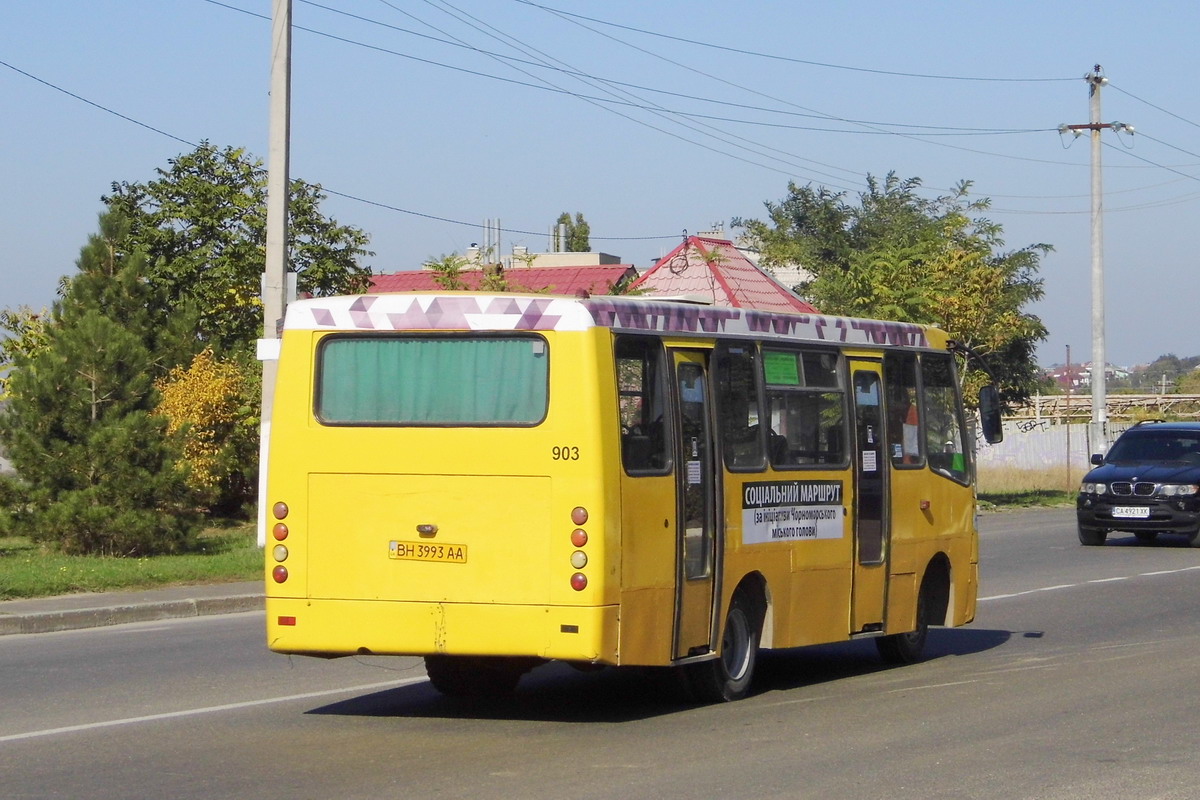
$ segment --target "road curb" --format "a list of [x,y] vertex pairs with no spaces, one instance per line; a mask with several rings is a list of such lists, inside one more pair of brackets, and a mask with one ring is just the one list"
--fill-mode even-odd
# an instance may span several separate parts
[[24,614],[0,614],[0,635],[44,633],[149,621],[255,611],[261,611],[265,607],[263,594],[253,594],[210,598],[190,598],[144,603],[138,603],[95,608],[40,612]]

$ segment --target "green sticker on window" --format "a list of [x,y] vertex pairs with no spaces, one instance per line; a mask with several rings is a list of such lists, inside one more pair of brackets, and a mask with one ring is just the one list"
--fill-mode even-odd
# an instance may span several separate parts
[[764,367],[767,384],[797,386],[801,385],[797,362],[796,354],[788,352],[764,351]]

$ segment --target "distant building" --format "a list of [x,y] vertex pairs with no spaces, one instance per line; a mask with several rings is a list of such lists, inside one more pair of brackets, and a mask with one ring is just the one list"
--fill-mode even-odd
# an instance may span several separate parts
[[799,264],[792,264],[767,268],[760,265],[760,251],[749,244],[745,237],[734,239],[726,236],[723,223],[714,224],[711,229],[697,232],[696,236],[702,238],[728,240],[732,242],[742,256],[790,289],[795,291],[797,287],[811,282],[815,276],[809,271]]
[[[573,296],[582,292],[601,295],[611,293],[614,288],[632,282],[639,274],[632,264],[622,264],[617,256],[595,252],[528,253],[524,248],[514,247],[512,255],[504,258],[502,263],[462,270],[459,277],[470,289],[479,289],[488,274],[499,272],[514,291],[547,292],[552,294]],[[370,291],[375,292],[434,291],[441,290],[433,270],[423,269],[372,276]],[[467,252],[468,259],[476,263],[480,257],[479,250],[473,246]]]
[[816,309],[797,295],[787,286],[755,264],[730,240],[690,235],[682,244],[661,259],[632,284],[631,290],[671,298],[715,305],[773,311],[816,313]]
[[[1068,367],[1064,365],[1056,365],[1044,371],[1046,376],[1052,379],[1063,389],[1069,389],[1090,388],[1092,381],[1093,370],[1091,362],[1072,364]],[[1124,368],[1108,364],[1105,369],[1105,381],[1124,379],[1130,378],[1130,371]]]

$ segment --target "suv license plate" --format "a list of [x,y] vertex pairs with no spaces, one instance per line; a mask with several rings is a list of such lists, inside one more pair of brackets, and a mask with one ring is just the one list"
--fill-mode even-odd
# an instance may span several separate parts
[[467,563],[467,549],[466,545],[440,543],[436,544],[398,541],[389,541],[389,559],[410,560],[443,563]]
[[1136,506],[1132,507],[1124,506],[1116,506],[1112,508],[1112,516],[1115,518],[1137,518],[1146,519],[1150,518],[1150,508],[1147,506]]

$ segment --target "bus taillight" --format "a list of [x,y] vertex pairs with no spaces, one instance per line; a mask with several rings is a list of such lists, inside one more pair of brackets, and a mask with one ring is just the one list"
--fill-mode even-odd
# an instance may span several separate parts
[[578,528],[571,533],[571,542],[575,547],[580,548],[586,545],[588,540],[588,536],[585,530]]
[[571,520],[577,525],[582,525],[588,521],[588,513],[586,509],[582,507],[575,507],[571,513]]
[[570,580],[571,586],[575,591],[581,591],[587,587],[587,579],[585,575],[577,572],[578,573],[573,574]]
[[283,541],[289,536],[289,530],[286,524],[278,521],[273,527],[273,537],[278,541]]
[[273,568],[272,576],[276,583],[282,583],[286,581],[288,577],[288,571],[286,567],[281,564]]
[[276,519],[281,520],[286,518],[289,512],[289,509],[286,503],[282,502],[278,502],[274,504],[272,511]]

